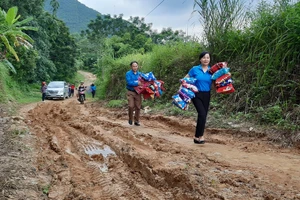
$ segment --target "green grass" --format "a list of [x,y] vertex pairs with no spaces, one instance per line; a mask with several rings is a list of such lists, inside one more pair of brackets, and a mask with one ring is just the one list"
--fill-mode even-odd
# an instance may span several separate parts
[[[21,105],[24,104],[32,103],[41,101],[41,97],[42,95],[40,91],[40,84],[36,83],[32,84],[22,84],[18,83],[12,79],[9,75],[8,69],[0,65],[0,103],[5,103],[9,101],[11,101]],[[73,80],[74,82],[79,84],[80,80],[84,80],[84,76],[78,73],[77,73]]]
[[120,108],[124,107],[127,103],[127,101],[125,100],[112,100],[108,102],[107,107],[112,108]]
[[42,94],[40,92],[34,91],[33,92],[26,94],[28,95],[24,94],[23,93],[22,97],[17,99],[17,103],[22,104],[34,103],[35,102],[41,101],[42,97],[41,98]]

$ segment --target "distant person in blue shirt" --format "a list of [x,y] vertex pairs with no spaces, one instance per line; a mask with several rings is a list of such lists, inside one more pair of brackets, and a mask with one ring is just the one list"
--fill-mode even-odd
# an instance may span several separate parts
[[[141,98],[141,94],[139,94],[135,91],[134,87],[141,85],[141,82],[139,81],[138,80],[140,73],[138,70],[138,63],[137,61],[133,61],[130,63],[131,69],[131,70],[126,73],[126,88],[128,91],[127,90],[128,110],[128,114],[129,118],[128,122],[131,126],[133,122],[134,119],[134,125],[139,126],[140,126],[140,120],[139,122],[141,105],[142,100]],[[134,117],[133,115],[133,111],[135,111]]]
[[193,103],[197,111],[198,115],[197,123],[196,128],[195,134],[194,143],[199,144],[203,144],[205,143],[204,136],[203,136],[209,107],[210,99],[210,92],[212,83],[211,74],[209,73],[210,65],[209,67],[210,61],[210,56],[209,52],[202,52],[199,56],[200,64],[191,68],[186,76],[187,77],[191,77],[196,78],[196,82],[195,84],[199,92],[195,92],[195,96],[192,100]]
[[93,82],[90,87],[91,88],[92,98],[96,97],[95,96],[96,91],[96,87]]

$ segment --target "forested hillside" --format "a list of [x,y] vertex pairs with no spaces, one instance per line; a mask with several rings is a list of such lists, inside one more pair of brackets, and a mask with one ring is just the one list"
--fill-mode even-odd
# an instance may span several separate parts
[[[56,13],[57,17],[58,18],[65,22],[71,33],[81,33],[79,32],[86,29],[89,22],[97,17],[97,15],[101,15],[100,13],[88,7],[76,0],[56,0],[59,4],[59,6]],[[44,9],[50,13],[53,13],[53,8],[50,4],[51,0],[46,0]]]

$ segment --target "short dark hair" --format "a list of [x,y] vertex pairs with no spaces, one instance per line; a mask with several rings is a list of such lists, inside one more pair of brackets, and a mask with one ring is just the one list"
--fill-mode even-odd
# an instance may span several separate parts
[[130,66],[133,66],[131,65],[135,63],[138,64],[138,62],[136,61],[132,61],[130,64]]
[[210,54],[210,53],[206,51],[205,51],[201,53],[200,52],[199,59],[199,60],[205,56],[207,54],[211,55]]

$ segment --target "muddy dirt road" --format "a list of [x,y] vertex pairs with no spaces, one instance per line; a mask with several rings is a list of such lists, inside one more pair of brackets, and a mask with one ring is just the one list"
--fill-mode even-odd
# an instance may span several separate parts
[[23,107],[20,112],[30,131],[30,142],[23,141],[31,150],[32,157],[34,161],[35,177],[34,183],[47,195],[42,196],[32,195],[32,199],[50,199],[57,200],[90,199],[94,200],[111,199],[131,200],[142,199],[156,200],[217,199],[247,200],[274,199],[300,199],[300,149],[282,149],[271,144],[263,137],[257,138],[244,136],[245,133],[235,130],[207,129],[205,134],[207,142],[205,145],[193,144],[193,138],[195,122],[190,120],[143,113],[141,119],[141,127],[132,126],[127,123],[127,109],[107,109],[99,103],[87,101],[84,105],[79,104],[74,97],[63,101],[48,101]]
[[206,133],[208,142],[204,145],[193,144],[192,140],[194,123],[187,120],[143,114],[141,127],[132,126],[127,123],[127,109],[109,110],[96,103],[78,104],[74,98],[64,101],[43,103],[29,111],[27,118],[32,132],[36,135],[37,165],[40,174],[44,174],[45,184],[50,186],[48,195],[50,199],[300,199],[300,155],[296,150],[279,149],[265,142],[263,138],[250,140],[249,138],[237,137],[226,131],[213,129],[208,129]]

